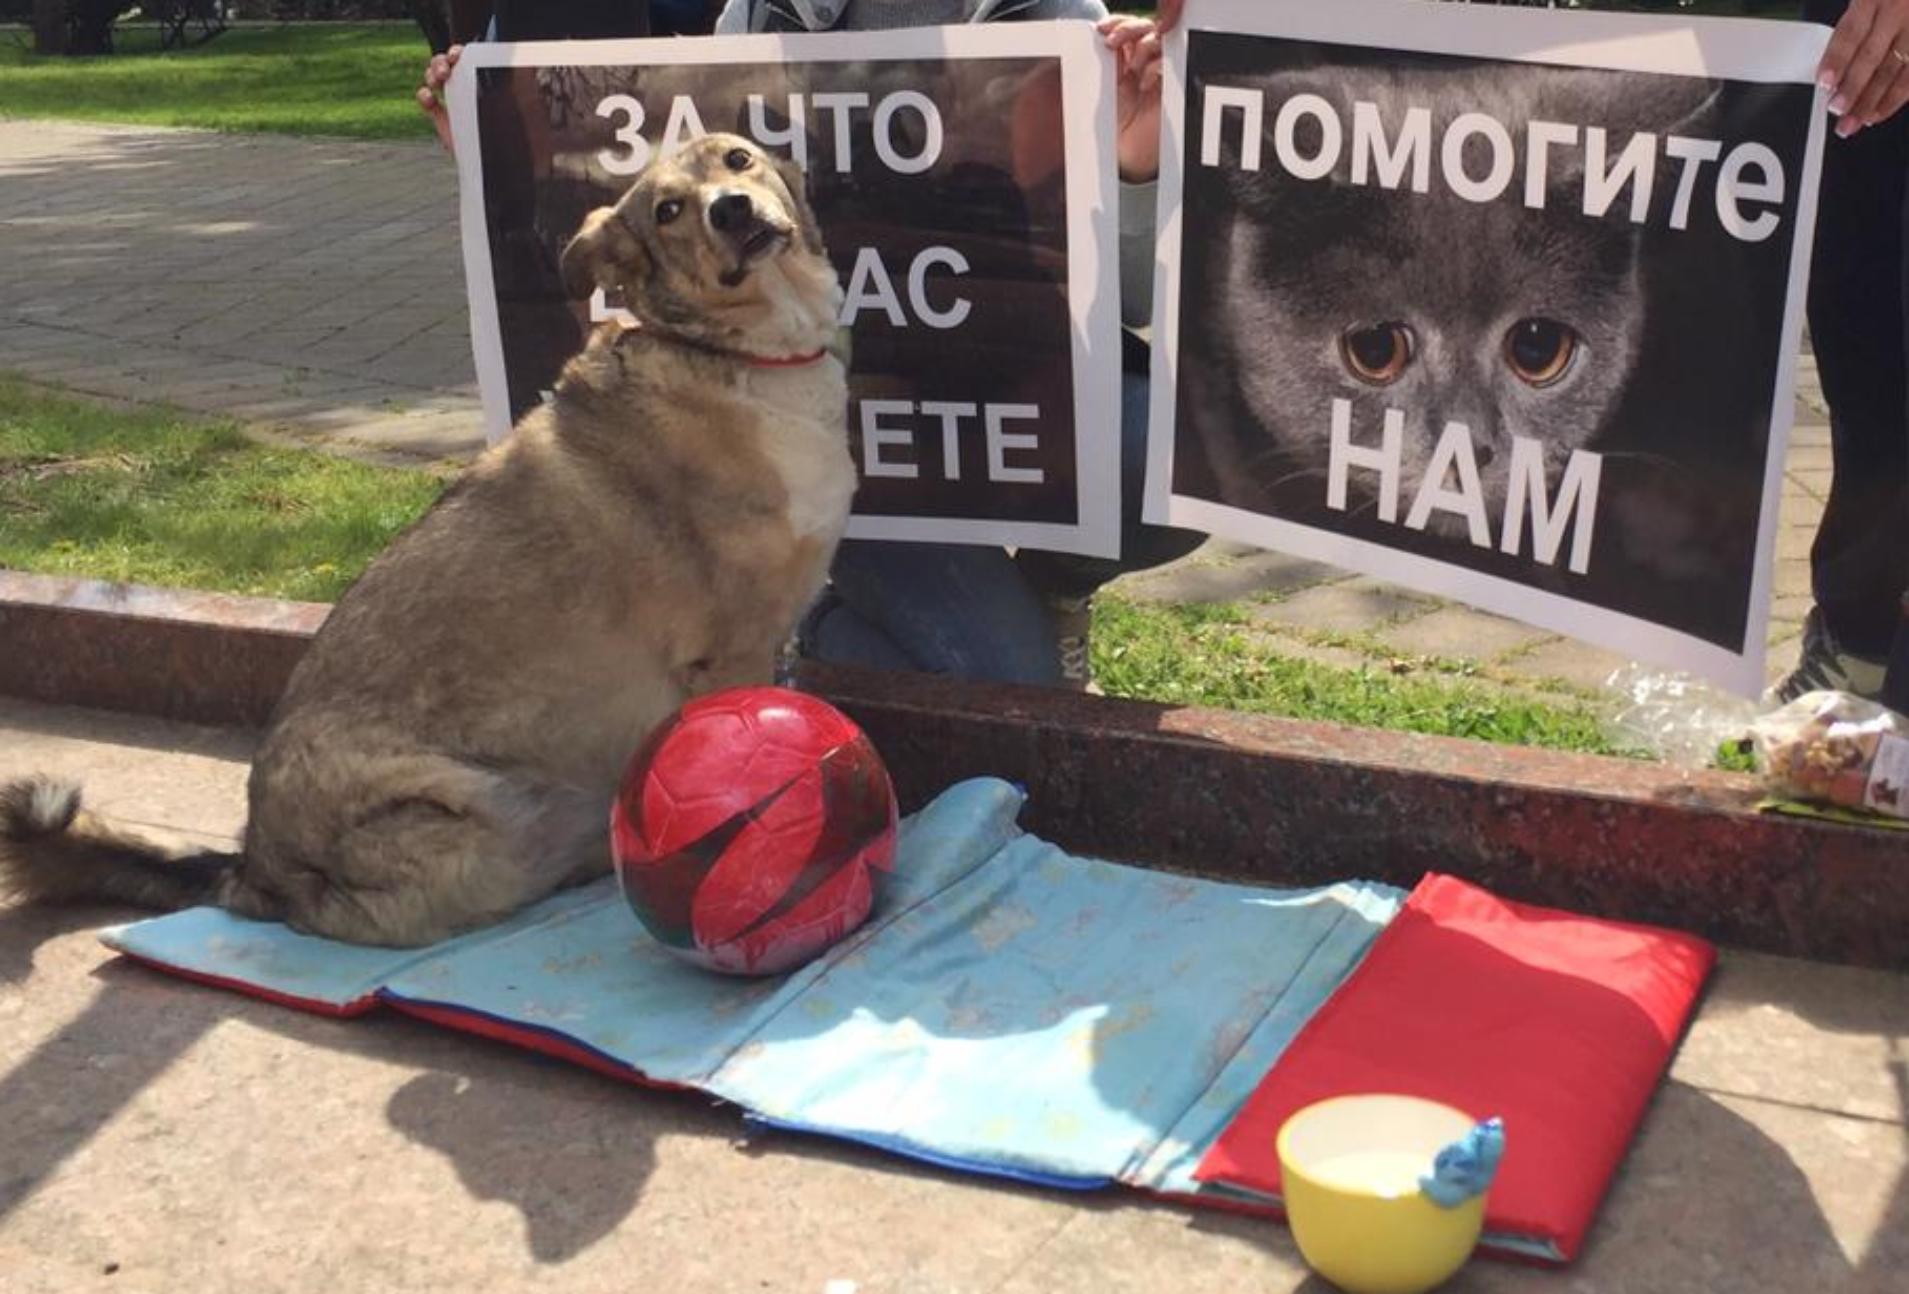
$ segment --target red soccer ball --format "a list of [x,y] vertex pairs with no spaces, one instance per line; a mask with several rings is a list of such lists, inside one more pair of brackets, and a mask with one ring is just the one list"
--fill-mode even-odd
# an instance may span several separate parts
[[733,974],[766,975],[789,971],[820,954],[864,922],[873,904],[875,871],[893,867],[898,811],[889,773],[863,731],[837,709],[814,697],[783,688],[749,686],[694,698],[652,735],[632,760],[612,812],[612,851],[623,895],[641,922],[662,945],[706,968]]

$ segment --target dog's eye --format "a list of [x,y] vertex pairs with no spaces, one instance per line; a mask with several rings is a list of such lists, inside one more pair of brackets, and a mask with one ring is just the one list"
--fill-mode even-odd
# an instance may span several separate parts
[[747,170],[752,164],[753,160],[751,156],[745,149],[736,148],[729,151],[725,156],[725,163],[730,170],[738,172]]
[[1342,358],[1348,369],[1360,380],[1373,385],[1389,385],[1401,376],[1414,355],[1414,336],[1409,327],[1397,320],[1368,326],[1358,326],[1347,330],[1339,339]]
[[683,209],[683,201],[676,199],[668,199],[659,203],[655,209],[654,214],[657,225],[667,225],[679,217]]
[[1516,376],[1533,387],[1546,387],[1560,380],[1569,369],[1579,346],[1579,336],[1567,325],[1549,318],[1531,317],[1519,321],[1508,330],[1504,340],[1504,357]]

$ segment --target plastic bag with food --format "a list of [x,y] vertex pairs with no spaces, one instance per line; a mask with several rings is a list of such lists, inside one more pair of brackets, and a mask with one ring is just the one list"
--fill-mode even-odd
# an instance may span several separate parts
[[1812,692],[1756,720],[1752,728],[1761,767],[1772,793],[1780,796],[1909,819],[1909,719],[1870,701],[1841,692]]
[[1607,736],[1621,749],[1646,751],[1675,766],[1694,769],[1709,767],[1716,759],[1721,743],[1742,738],[1757,715],[1756,702],[1719,689],[1692,675],[1633,663],[1616,670],[1603,686],[1619,698],[1606,721]]

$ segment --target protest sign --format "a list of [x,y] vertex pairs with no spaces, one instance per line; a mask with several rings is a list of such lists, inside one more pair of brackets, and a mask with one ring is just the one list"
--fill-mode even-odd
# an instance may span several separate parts
[[588,211],[614,202],[647,164],[707,132],[738,133],[799,164],[846,294],[841,318],[851,337],[849,444],[861,477],[848,536],[1026,546],[1110,557],[1118,551],[1119,335],[1111,62],[1089,24],[1028,24],[778,36],[468,45],[450,91],[463,201],[463,237],[478,377],[493,441],[548,391],[591,327],[623,308],[602,294],[570,301],[556,265]]
[[1823,137],[1823,108],[1813,80],[1827,30],[1810,25],[1373,0],[1338,6],[1295,0],[1192,0],[1167,55],[1153,398],[1146,516],[1337,564],[1470,603],[1752,693],[1761,685],[1773,545]]

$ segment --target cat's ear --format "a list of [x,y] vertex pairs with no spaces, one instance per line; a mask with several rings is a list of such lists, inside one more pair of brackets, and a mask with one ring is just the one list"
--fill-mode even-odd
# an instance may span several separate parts
[[1554,199],[1569,205],[1583,186],[1587,167],[1583,133],[1594,125],[1605,130],[1612,150],[1622,149],[1637,132],[1649,132],[1658,138],[1662,166],[1661,141],[1668,135],[1714,137],[1714,120],[1722,88],[1719,82],[1695,78],[1663,76],[1630,76],[1621,94],[1613,95],[1610,71],[1585,69],[1575,71],[1548,70],[1530,113],[1532,117],[1579,127],[1579,147],[1551,150],[1546,178]]
[[1682,135],[1712,135],[1716,133],[1711,124],[1717,113],[1723,89],[1721,82],[1682,78],[1663,78],[1679,83],[1666,106],[1667,113],[1675,113],[1675,124],[1663,128],[1662,134],[1674,133]]
[[[1311,96],[1327,103],[1339,121],[1343,139],[1349,130],[1354,97],[1344,76],[1326,76],[1322,70],[1302,67],[1260,76],[1232,86],[1262,98],[1263,109],[1255,115],[1210,103],[1204,111],[1217,114],[1217,127],[1203,123],[1194,136],[1199,153],[1189,160],[1223,176],[1228,194],[1239,208],[1267,217],[1287,186],[1267,184],[1265,172],[1278,169],[1274,131],[1280,107],[1298,96]],[[1344,187],[1343,167],[1335,167],[1333,172],[1306,187],[1308,206],[1316,206],[1324,196],[1321,190]],[[1208,153],[1209,132],[1217,153]],[[1258,129],[1247,137],[1256,115]]]

